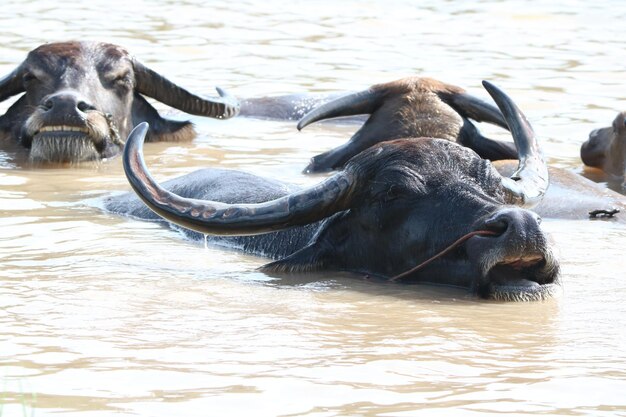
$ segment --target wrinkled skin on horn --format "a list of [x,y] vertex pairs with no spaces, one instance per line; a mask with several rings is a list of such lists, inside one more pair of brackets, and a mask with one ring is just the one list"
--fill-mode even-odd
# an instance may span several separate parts
[[[330,270],[350,271],[389,279],[406,271],[444,249],[463,235],[477,231],[487,232],[489,236],[473,236],[462,245],[405,278],[409,282],[429,283],[467,288],[480,297],[502,300],[537,300],[550,297],[559,290],[559,266],[547,237],[541,228],[539,216],[515,204],[532,201],[529,196],[541,195],[545,190],[529,190],[531,186],[539,187],[548,185],[531,177],[543,170],[519,165],[517,172],[518,187],[510,187],[511,178],[503,178],[487,160],[480,158],[474,151],[444,139],[416,138],[382,142],[371,147],[351,159],[342,170],[313,188],[295,190],[283,184],[240,172],[220,170],[203,170],[169,181],[162,186],[153,179],[143,162],[142,143],[148,126],[140,125],[131,133],[124,154],[123,163],[128,179],[138,196],[157,215],[184,228],[192,235],[196,232],[212,235],[217,243],[234,246],[273,258],[263,269],[272,273],[292,273]],[[485,84],[491,94],[497,96],[515,139],[525,160],[536,160],[537,144],[525,119],[506,95],[490,84]],[[147,219],[156,218],[134,195],[111,197],[105,203],[108,210]]]
[[470,120],[482,121],[508,128],[497,108],[469,94],[464,89],[429,78],[409,77],[388,83],[376,85],[364,91],[347,95],[326,103],[306,114],[297,125],[299,130],[319,120],[363,114],[369,115],[367,121],[352,137],[348,142],[334,149],[313,157],[310,163],[305,169],[305,173],[321,172],[339,169],[352,157],[370,146],[382,141],[413,137],[429,137],[445,139],[459,143],[472,149],[485,159],[496,160],[518,158],[513,144],[489,139],[483,136]]
[[622,190],[626,192],[626,112],[619,112],[615,118],[611,126],[593,130],[589,135],[588,140],[584,142],[581,148],[581,157],[583,162],[588,166],[598,168],[603,171],[612,179],[622,181]]
[[122,152],[123,141],[133,127],[142,122],[151,123],[146,138],[150,141],[189,141],[196,135],[191,122],[169,120],[161,117],[156,110],[144,97],[150,97],[187,113],[217,118],[227,118],[236,115],[239,105],[218,88],[221,97],[210,99],[201,98],[174,84],[131,57],[126,50],[119,46],[103,43],[73,41],[45,44],[31,51],[25,60],[10,74],[0,81],[0,101],[22,93],[21,97],[0,117],[0,139],[16,141],[29,150],[30,159],[36,162],[73,163],[110,157]]

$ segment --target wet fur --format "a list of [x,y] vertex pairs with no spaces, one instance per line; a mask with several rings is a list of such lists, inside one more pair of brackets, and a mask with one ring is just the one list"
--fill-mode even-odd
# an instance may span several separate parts
[[460,133],[460,127],[463,123],[462,118],[449,106],[441,101],[438,95],[430,91],[417,90],[410,93],[399,99],[399,101],[404,101],[406,105],[401,105],[396,115],[399,119],[403,128],[397,133],[397,137],[430,137],[446,139],[452,141],[456,141]]
[[[64,137],[54,134],[35,136],[41,128],[47,125],[44,121],[42,115],[43,111],[38,107],[25,121],[20,138],[22,143],[29,146],[31,150],[29,156],[32,161],[41,162],[64,162],[69,161],[76,162],[99,159],[103,155],[118,153],[122,147],[111,138],[115,134],[102,113],[95,111],[88,111],[84,120],[84,127],[89,131],[85,134],[77,133],[68,135]],[[57,124],[74,125],[73,121],[65,122],[61,121]]]
[[491,298],[496,301],[507,302],[530,302],[545,301],[559,296],[562,292],[562,288],[560,284],[556,283],[547,286],[543,286],[536,291],[529,291],[525,288],[521,288],[517,291],[508,287],[506,291],[503,291],[497,287],[492,289]]

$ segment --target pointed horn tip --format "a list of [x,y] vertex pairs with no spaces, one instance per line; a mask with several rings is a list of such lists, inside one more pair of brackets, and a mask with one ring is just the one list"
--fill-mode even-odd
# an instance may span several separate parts
[[492,83],[486,80],[483,80],[482,83],[483,86],[492,97],[496,94],[504,94],[504,92],[498,87]]
[[143,161],[143,155],[142,146],[149,128],[149,124],[146,122],[142,122],[132,129],[126,141],[123,152],[123,166],[125,174],[132,186],[136,189],[136,175],[135,171],[138,161]]
[[140,146],[144,141],[146,136],[149,129],[149,123],[145,122],[141,122],[131,131],[126,142],[130,145],[136,145]]
[[298,131],[300,131],[309,124],[303,119],[301,119],[296,126]]
[[215,88],[218,93],[220,97],[230,97],[231,95],[225,90],[220,87],[215,87]]
[[[490,95],[495,102],[507,122],[508,126],[507,114],[513,114],[518,113],[525,121],[525,117],[523,113],[518,107],[511,97],[501,89],[489,81],[483,80],[482,83],[484,87]],[[533,128],[529,126],[529,128]]]
[[215,88],[221,98],[223,99],[222,102],[225,105],[224,112],[222,115],[217,116],[217,118],[222,119],[227,119],[235,116],[239,114],[241,105],[237,99],[232,95],[224,89],[216,86]]
[[317,112],[315,108],[304,115],[299,121],[297,125],[297,129],[300,131],[311,124],[314,123],[318,120],[314,114],[312,113]]
[[215,87],[215,88],[218,93],[220,97],[224,99],[224,103],[229,105],[233,107],[237,107],[238,108],[240,104],[236,98],[226,90],[220,87]]

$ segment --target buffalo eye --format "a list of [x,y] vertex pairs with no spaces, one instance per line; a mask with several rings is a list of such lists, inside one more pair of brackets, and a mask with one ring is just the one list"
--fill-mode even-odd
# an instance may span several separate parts
[[113,86],[111,87],[122,88],[127,89],[131,87],[131,79],[129,71],[124,73],[118,74],[111,77],[107,80],[109,85]]
[[387,190],[383,191],[381,196],[383,201],[385,202],[389,202],[394,201],[399,199],[405,195],[405,191],[402,187],[395,184],[391,184]]
[[38,80],[36,76],[32,73],[30,72],[26,72],[23,76],[23,84],[26,89],[29,85]]

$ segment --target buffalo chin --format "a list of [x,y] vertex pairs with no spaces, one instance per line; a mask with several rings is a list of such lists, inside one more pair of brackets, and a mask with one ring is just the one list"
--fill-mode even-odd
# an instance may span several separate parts
[[36,134],[33,138],[30,153],[30,159],[35,162],[58,163],[75,163],[89,161],[100,160],[102,156],[93,138],[86,134],[79,132],[46,132]]
[[482,297],[499,301],[541,301],[558,296],[562,290],[558,278],[558,267],[544,258],[521,259],[498,263],[488,273],[485,282],[479,289],[479,293]]

